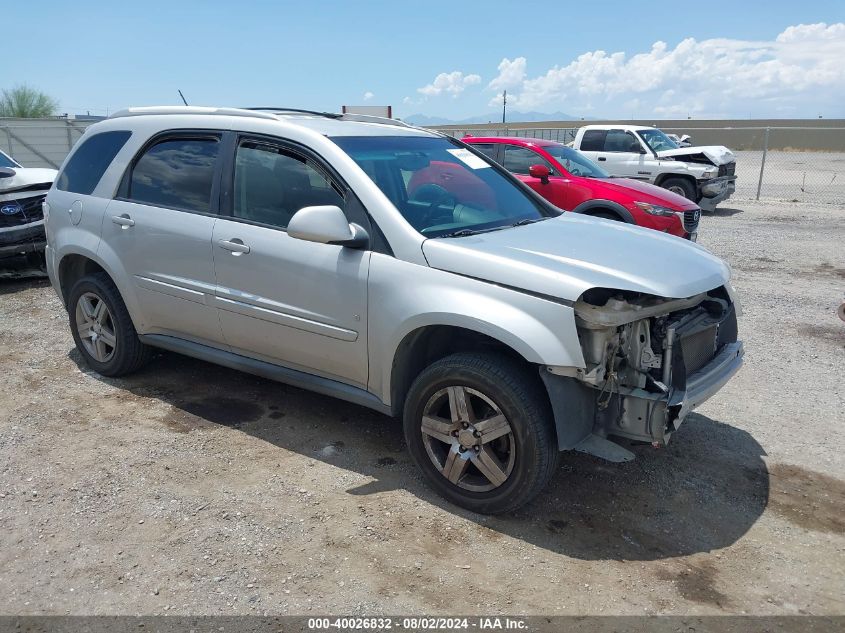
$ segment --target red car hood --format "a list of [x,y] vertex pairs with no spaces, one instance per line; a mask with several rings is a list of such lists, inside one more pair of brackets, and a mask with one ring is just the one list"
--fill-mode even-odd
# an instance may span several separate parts
[[588,187],[595,192],[595,197],[606,198],[607,194],[602,194],[601,191],[612,191],[618,196],[629,196],[634,201],[645,202],[678,210],[691,210],[699,207],[696,203],[670,191],[652,184],[632,179],[622,178],[604,178],[600,179],[577,177],[578,183]]

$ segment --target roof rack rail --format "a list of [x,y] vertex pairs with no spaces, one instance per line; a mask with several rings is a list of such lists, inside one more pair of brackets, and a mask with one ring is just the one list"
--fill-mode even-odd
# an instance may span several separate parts
[[259,111],[270,112],[274,114],[283,114],[287,113],[298,114],[308,114],[346,121],[363,122],[404,127],[413,128],[417,127],[396,119],[377,116],[351,113],[334,113],[304,109],[281,107],[249,107],[243,109],[251,111]]
[[286,113],[301,114],[308,114],[330,118],[341,118],[343,115],[337,113],[333,113],[322,111],[317,111],[305,109],[282,107],[247,107],[242,110],[261,112],[268,112],[274,114],[282,114]]
[[424,128],[395,119],[370,115],[348,113],[344,114],[317,111],[302,109],[278,107],[255,107],[241,108],[174,105],[176,106],[156,106],[132,107],[112,113],[109,118],[116,118],[138,116],[183,114],[252,117],[265,119],[278,120],[278,115],[293,114],[304,114],[344,121],[378,124],[416,129],[437,135],[444,135],[437,131]]
[[137,116],[181,114],[236,116],[247,117],[253,117],[269,119],[276,119],[273,115],[269,113],[238,108],[220,107],[190,106],[179,105],[177,106],[162,106],[132,107],[118,111],[110,115],[108,118],[116,118]]
[[340,120],[388,125],[411,128],[415,128],[417,127],[400,120],[372,115],[357,114],[351,113],[346,113],[339,116]]

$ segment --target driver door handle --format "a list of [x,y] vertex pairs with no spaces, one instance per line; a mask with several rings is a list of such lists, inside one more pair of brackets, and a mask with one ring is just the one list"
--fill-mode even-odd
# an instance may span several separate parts
[[124,214],[120,215],[112,216],[112,222],[120,226],[124,229],[126,229],[135,225],[135,221],[131,219],[128,214]]
[[605,161],[607,160],[606,157],[598,157],[597,160],[600,161]]
[[250,247],[244,244],[243,241],[237,238],[233,238],[232,240],[218,240],[218,245],[225,250],[229,251],[234,255],[248,254],[250,251]]

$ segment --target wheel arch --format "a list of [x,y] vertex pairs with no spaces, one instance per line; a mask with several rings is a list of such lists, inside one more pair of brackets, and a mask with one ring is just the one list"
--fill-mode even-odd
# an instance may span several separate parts
[[57,268],[58,274],[58,281],[62,298],[66,308],[68,307],[69,295],[70,291],[73,286],[81,277],[98,272],[107,272],[101,264],[87,254],[73,253],[67,253],[59,261]]
[[441,322],[417,327],[407,332],[400,340],[393,355],[389,376],[390,407],[394,415],[400,415],[410,386],[419,374],[432,363],[454,353],[476,351],[491,351],[501,354],[527,366],[539,366],[542,362],[535,351],[523,342],[503,331],[496,331],[495,326],[470,328],[460,325]]
[[57,280],[62,300],[66,308],[69,309],[68,303],[70,291],[75,283],[85,275],[101,272],[107,274],[117,288],[135,326],[140,331],[139,325],[140,309],[134,295],[128,291],[125,271],[122,275],[95,253],[84,251],[72,251],[62,253],[58,258],[56,266]]
[[669,172],[665,173],[659,174],[655,180],[654,184],[663,187],[663,183],[668,179],[676,178],[688,181],[697,192],[697,182],[695,177],[687,173],[681,173]]
[[637,224],[632,213],[620,204],[611,200],[599,199],[593,199],[584,202],[575,207],[571,212],[591,216],[601,212],[609,212],[617,215],[620,221],[632,224]]

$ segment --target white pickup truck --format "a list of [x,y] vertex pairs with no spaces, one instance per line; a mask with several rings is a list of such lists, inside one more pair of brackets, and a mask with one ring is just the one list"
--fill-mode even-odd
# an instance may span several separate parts
[[703,210],[712,210],[720,202],[730,197],[735,190],[735,155],[726,147],[718,146],[681,147],[659,129],[645,126],[615,124],[611,125],[588,125],[579,129],[571,147],[579,150],[614,176],[643,180],[668,189],[698,203]]

